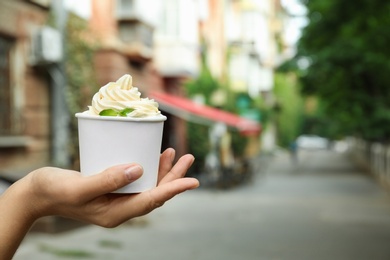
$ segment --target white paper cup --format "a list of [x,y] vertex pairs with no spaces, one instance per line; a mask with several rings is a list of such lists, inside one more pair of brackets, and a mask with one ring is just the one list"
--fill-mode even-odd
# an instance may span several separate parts
[[164,121],[166,120],[166,116],[160,115],[155,117],[141,118],[98,116],[91,115],[87,112],[82,113],[77,113],[79,136],[80,162],[80,169],[82,174],[87,176],[99,173],[112,166],[120,164],[133,163],[138,163],[143,167],[144,171],[143,175],[136,181],[122,188],[118,189],[115,193],[139,193],[154,188],[157,183],[158,171]]

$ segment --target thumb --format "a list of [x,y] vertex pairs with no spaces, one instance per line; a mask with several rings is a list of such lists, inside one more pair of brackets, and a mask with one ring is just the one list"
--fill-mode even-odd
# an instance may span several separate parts
[[90,198],[94,198],[98,196],[112,192],[136,180],[142,176],[143,172],[143,168],[138,164],[133,163],[131,164],[126,164],[114,166],[109,168],[98,174],[90,176],[83,178],[84,185],[83,193]]

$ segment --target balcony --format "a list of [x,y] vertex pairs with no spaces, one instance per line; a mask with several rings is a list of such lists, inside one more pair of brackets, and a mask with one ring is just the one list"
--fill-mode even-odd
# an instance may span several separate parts
[[122,20],[118,22],[119,38],[122,44],[121,51],[132,60],[135,60],[140,62],[147,61],[151,59],[153,54],[153,27],[141,21],[137,20]]
[[178,41],[166,41],[159,40],[155,42],[154,54],[154,58],[157,69],[163,76],[168,77],[194,77],[198,75],[199,71],[199,55],[198,46],[195,44],[189,44]]
[[152,47],[153,49],[153,37],[154,27],[150,23],[142,10],[142,2],[134,0],[118,0],[116,7],[116,18],[118,25],[118,36],[121,42],[120,50],[131,60],[134,60],[140,62],[144,62],[150,60],[153,54]]

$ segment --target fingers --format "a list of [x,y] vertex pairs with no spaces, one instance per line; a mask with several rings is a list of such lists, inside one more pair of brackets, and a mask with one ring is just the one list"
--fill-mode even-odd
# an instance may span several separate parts
[[82,177],[80,185],[82,185],[80,191],[85,198],[94,198],[98,196],[112,192],[132,182],[141,177],[143,173],[143,169],[140,165],[133,163],[135,164],[127,164],[111,167],[107,169],[101,173],[83,178]]
[[149,196],[149,203],[145,204],[150,206],[145,208],[143,213],[145,214],[163,205],[164,203],[180,193],[197,188],[199,185],[199,181],[194,178],[181,178],[170,182],[157,187],[147,192]]
[[189,154],[182,156],[178,161],[169,171],[161,180],[159,183],[163,184],[171,181],[176,179],[184,177],[184,176],[193,163],[195,159],[193,155]]
[[169,155],[170,152],[166,153],[164,152],[161,156],[162,161],[166,160],[165,165],[160,166],[160,171],[169,171],[163,177],[157,187],[148,191],[143,192],[139,194],[124,196],[116,198],[116,203],[112,204],[110,208],[110,219],[108,226],[116,226],[128,219],[146,214],[163,205],[167,201],[179,194],[188,190],[194,189],[199,186],[199,181],[194,178],[182,178],[194,161],[194,157],[190,154],[182,156],[174,166],[170,170],[167,166],[172,164],[172,160]]
[[194,178],[181,178],[165,184],[159,186],[155,188],[136,195],[123,201],[123,205],[115,209],[111,207],[111,213],[117,210],[118,211],[117,216],[121,216],[121,221],[135,217],[144,215],[163,205],[167,201],[175,196],[188,190],[194,189],[199,186],[199,182]]
[[187,171],[191,166],[194,160],[193,156],[189,154],[182,156],[172,168],[175,152],[171,148],[166,150],[161,154],[159,170],[159,182],[157,187],[148,191],[137,194],[108,194],[136,180],[142,175],[143,170],[139,164],[127,164],[115,166],[107,169],[99,174],[87,177],[81,177],[77,187],[78,192],[77,197],[82,200],[77,203],[84,201],[86,207],[82,209],[75,207],[78,211],[71,211],[74,213],[68,215],[75,216],[79,219],[83,219],[96,224],[107,227],[114,227],[133,217],[144,215],[161,206],[168,200],[185,191],[197,188],[200,182],[194,178],[183,178]]
[[160,159],[158,174],[158,182],[156,183],[160,183],[161,179],[171,170],[175,156],[175,150],[172,148],[168,148],[161,154]]

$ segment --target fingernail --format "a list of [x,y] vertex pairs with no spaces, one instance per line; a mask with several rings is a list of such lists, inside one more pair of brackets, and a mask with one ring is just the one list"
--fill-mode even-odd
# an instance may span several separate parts
[[173,149],[170,151],[170,155],[169,156],[171,161],[173,161],[175,158],[175,151]]
[[131,166],[125,170],[125,174],[130,181],[137,179],[143,174],[143,168],[141,166],[137,165],[133,165]]

